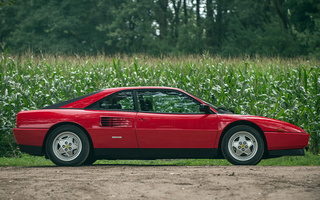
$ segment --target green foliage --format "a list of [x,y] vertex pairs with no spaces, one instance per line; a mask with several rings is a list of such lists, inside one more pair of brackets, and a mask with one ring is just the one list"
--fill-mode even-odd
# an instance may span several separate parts
[[12,154],[16,151],[12,130],[15,126],[15,119],[18,112],[22,110],[38,109],[52,104],[96,91],[105,88],[132,86],[166,86],[180,88],[200,98],[217,105],[231,108],[240,114],[248,114],[269,117],[283,120],[301,127],[311,134],[310,143],[310,150],[317,155],[319,151],[320,131],[320,72],[319,61],[315,60],[268,58],[251,58],[223,59],[206,55],[200,56],[155,58],[144,55],[139,55],[131,57],[123,56],[108,57],[104,56],[88,57],[64,57],[48,55],[43,57],[35,57],[31,54],[20,56],[10,56],[3,52],[0,59],[0,113],[2,117],[0,121],[0,156]]
[[0,3],[0,7],[10,6],[14,5],[14,0],[1,0]]
[[285,4],[286,9],[289,9],[291,14],[290,19],[291,24],[295,27],[295,29],[301,32],[308,30],[312,32],[316,30],[315,21],[319,16],[319,9],[320,3],[319,1],[307,0],[309,1],[303,0],[287,0]]
[[320,166],[320,157],[319,155],[315,155],[309,152],[306,152],[305,156],[286,156],[278,158],[262,160],[258,165],[263,166]]
[[276,0],[262,1],[249,0],[245,1],[238,0],[196,1],[200,4],[190,2],[182,5],[182,1],[164,0],[148,1],[114,0],[107,1],[97,0],[83,0],[79,2],[71,0],[60,1],[56,0],[22,1],[5,0],[0,2],[0,51],[9,48],[11,53],[22,53],[29,50],[40,53],[95,55],[99,53],[109,54],[120,53],[146,53],[150,55],[188,54],[209,52],[213,55],[232,56],[246,55],[281,56],[291,57],[301,55],[308,57],[319,57],[320,39],[319,35],[320,3],[316,0],[292,0],[280,1]]
[[14,157],[0,157],[0,166],[4,167],[9,166],[28,166],[26,167],[33,166],[54,166],[54,165],[49,159],[45,159],[44,157],[33,156],[26,154],[20,154]]
[[[94,165],[142,165],[167,166],[222,166],[220,165],[227,166],[231,165],[229,162],[223,159],[168,159],[164,160],[99,160],[94,163]],[[264,166],[320,166],[320,157],[307,152],[304,157],[298,156],[287,156],[279,158],[263,160],[257,165]],[[27,154],[20,154],[15,157],[0,157],[0,167],[13,166],[24,166],[28,167],[35,166],[33,167],[48,166],[55,166],[50,160],[43,157],[31,156]]]

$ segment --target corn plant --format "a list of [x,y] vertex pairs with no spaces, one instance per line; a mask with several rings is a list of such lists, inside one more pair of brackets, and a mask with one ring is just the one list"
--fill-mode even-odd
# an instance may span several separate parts
[[263,116],[283,120],[301,127],[311,134],[310,141],[310,149],[315,154],[319,153],[320,130],[320,69],[318,60],[309,61],[301,58],[292,59],[270,58],[229,58],[211,57],[207,55],[172,57],[156,58],[145,55],[126,56],[120,55],[110,56],[98,55],[94,57],[62,56],[56,55],[34,56],[30,53],[20,56],[10,56],[5,52],[0,55],[0,110],[1,114],[0,127],[0,156],[12,154],[16,148],[12,131],[15,126],[15,119],[18,112],[22,110],[36,109],[106,88],[132,86],[166,86],[180,88],[218,106],[222,106],[233,109],[236,113]]

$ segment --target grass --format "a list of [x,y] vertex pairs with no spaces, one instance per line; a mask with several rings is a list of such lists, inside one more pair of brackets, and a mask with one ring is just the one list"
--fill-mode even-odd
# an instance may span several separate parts
[[[232,165],[226,160],[222,159],[171,159],[167,160],[99,160],[94,163],[94,165],[124,165],[159,166],[228,166]],[[320,157],[312,154],[307,151],[305,156],[286,156],[278,158],[262,160],[258,165],[263,166],[320,166]],[[31,167],[55,166],[51,161],[43,157],[31,156],[27,154],[22,154],[17,157],[0,157],[0,167],[14,166]]]
[[24,55],[9,55],[5,52],[0,54],[0,117],[0,156],[6,156],[13,155],[16,150],[16,144],[14,140],[12,130],[15,126],[17,113],[22,110],[38,109],[45,106],[86,94],[105,88],[131,86],[166,86],[180,88],[216,105],[231,108],[240,114],[246,114],[262,116],[278,119],[297,125],[310,133],[310,151],[317,155],[319,153],[320,137],[320,60],[307,60],[300,58],[291,59],[256,57],[227,58],[213,57],[206,55],[199,55],[176,57],[164,57],[158,58],[141,55],[128,56],[124,55],[107,56],[101,55],[90,57],[47,55],[36,56],[31,53]]

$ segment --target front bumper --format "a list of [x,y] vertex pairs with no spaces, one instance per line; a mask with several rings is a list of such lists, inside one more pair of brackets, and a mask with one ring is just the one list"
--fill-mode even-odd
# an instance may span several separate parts
[[310,134],[306,133],[302,133],[274,132],[264,132],[267,141],[268,149],[269,151],[278,150],[285,150],[282,152],[290,152],[286,150],[293,150],[293,152],[295,152],[294,150],[301,149],[303,150],[308,144]]

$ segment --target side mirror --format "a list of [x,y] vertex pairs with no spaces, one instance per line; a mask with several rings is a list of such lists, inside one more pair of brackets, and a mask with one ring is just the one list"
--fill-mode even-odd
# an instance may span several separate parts
[[200,104],[199,107],[200,112],[204,112],[206,114],[210,114],[211,112],[210,111],[210,107],[208,105]]

